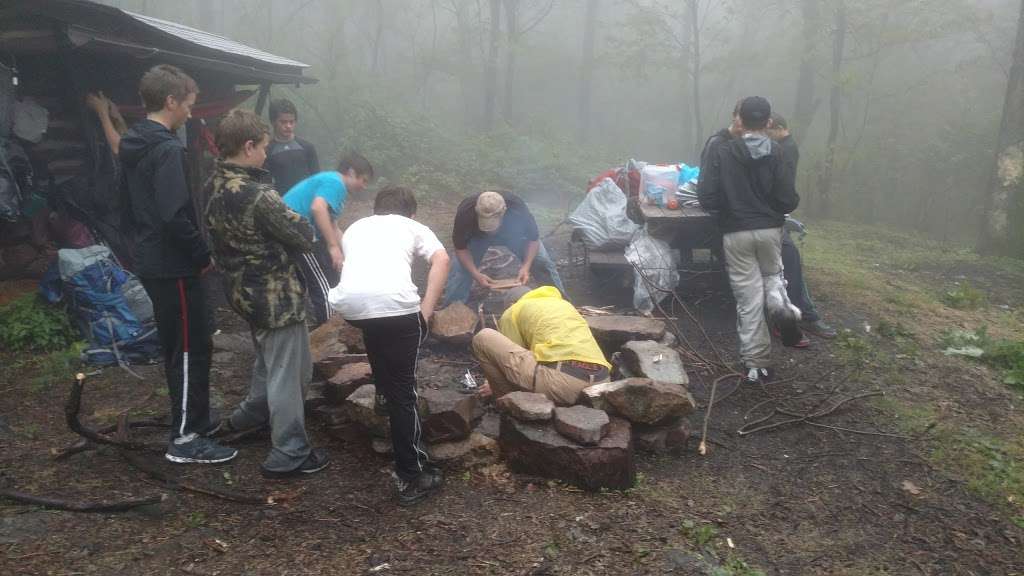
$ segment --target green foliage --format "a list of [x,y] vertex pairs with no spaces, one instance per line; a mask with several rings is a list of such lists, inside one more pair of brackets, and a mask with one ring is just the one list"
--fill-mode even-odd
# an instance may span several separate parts
[[883,319],[878,321],[875,330],[878,335],[884,338],[892,340],[905,339],[909,339],[913,337],[912,332],[904,325],[898,321],[893,322]]
[[984,305],[987,300],[986,295],[966,282],[947,292],[942,295],[942,300],[946,305],[959,310],[971,310],[979,308]]
[[21,297],[0,308],[0,344],[6,351],[51,351],[65,348],[75,341],[77,335],[64,311],[41,302],[33,293]]
[[1021,446],[972,430],[966,429],[959,431],[943,431],[944,441],[938,444],[935,455],[940,461],[956,463],[956,467],[961,469],[967,480],[967,484],[972,490],[993,501],[1020,501],[1024,496],[1024,467],[1021,463]]
[[711,524],[704,523],[699,525],[692,520],[687,519],[682,524],[680,530],[683,535],[692,541],[697,548],[702,549],[706,547],[717,535],[717,529]]
[[947,354],[965,356],[973,358],[1001,371],[1004,383],[1012,388],[1024,393],[1024,341],[1015,341],[991,338],[984,327],[975,331],[956,330],[945,333],[940,339],[940,344],[944,347]]
[[758,569],[752,567],[745,561],[737,557],[731,557],[721,566],[713,568],[710,572],[711,576],[765,576],[764,572]]
[[190,512],[186,518],[186,525],[190,528],[198,528],[206,525],[207,519],[204,513],[199,511]]

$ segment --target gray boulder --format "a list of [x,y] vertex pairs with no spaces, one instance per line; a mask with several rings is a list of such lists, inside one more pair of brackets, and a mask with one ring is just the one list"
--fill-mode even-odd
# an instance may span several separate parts
[[597,445],[610,429],[610,421],[607,412],[579,405],[570,407],[556,407],[554,411],[554,426],[557,431],[571,440],[584,445]]
[[521,421],[546,421],[552,418],[554,407],[554,403],[543,394],[520,391],[516,391],[503,396],[496,401],[496,406],[499,411]]
[[622,346],[621,358],[632,375],[670,384],[676,384],[680,386],[687,386],[689,381],[681,357],[675,349],[650,340],[628,342]]
[[606,356],[610,356],[619,349],[627,342],[637,340],[660,340],[666,335],[666,328],[664,320],[636,316],[616,315],[585,316],[585,318],[593,335]]

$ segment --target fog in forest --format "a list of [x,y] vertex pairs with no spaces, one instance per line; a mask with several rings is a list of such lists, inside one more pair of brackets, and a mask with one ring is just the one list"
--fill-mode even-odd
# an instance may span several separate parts
[[562,210],[584,191],[586,180],[629,159],[696,164],[705,138],[728,124],[734,102],[745,95],[763,95],[786,120],[802,148],[797,187],[802,199],[798,216],[897,226],[942,239],[974,243],[979,235],[993,170],[1020,9],[1020,0],[401,0],[109,0],[107,4],[204,29],[305,63],[319,83],[300,87],[274,86],[272,96],[294,99],[300,110],[299,133],[325,151],[356,149],[372,160],[384,181],[405,183],[424,195],[461,195],[489,185],[513,189],[528,199]]

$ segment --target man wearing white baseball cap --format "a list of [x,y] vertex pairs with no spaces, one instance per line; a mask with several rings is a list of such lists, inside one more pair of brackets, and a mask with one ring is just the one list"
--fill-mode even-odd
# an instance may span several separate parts
[[468,197],[461,202],[457,210],[453,230],[453,241],[455,252],[443,302],[444,306],[456,301],[467,301],[474,281],[489,289],[495,281],[478,270],[478,266],[490,246],[505,246],[523,262],[516,279],[524,285],[530,281],[532,268],[537,267],[549,276],[553,285],[564,294],[565,290],[555,264],[540,239],[536,222],[523,200],[508,191],[485,191]]

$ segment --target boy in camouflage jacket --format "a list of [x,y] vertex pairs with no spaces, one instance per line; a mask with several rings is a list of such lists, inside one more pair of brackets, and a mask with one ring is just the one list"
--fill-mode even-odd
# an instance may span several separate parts
[[274,478],[313,473],[326,468],[328,461],[325,450],[311,448],[304,426],[304,387],[310,380],[312,371],[304,301],[304,288],[290,253],[307,252],[312,245],[313,231],[309,224],[286,206],[269,182],[269,173],[262,169],[270,130],[259,117],[249,111],[233,110],[220,123],[216,132],[216,143],[222,154],[206,186],[209,199],[205,214],[217,265],[223,277],[228,299],[233,309],[250,324],[256,355],[249,395],[220,427],[223,433],[271,425],[272,448],[262,466],[264,476]]

